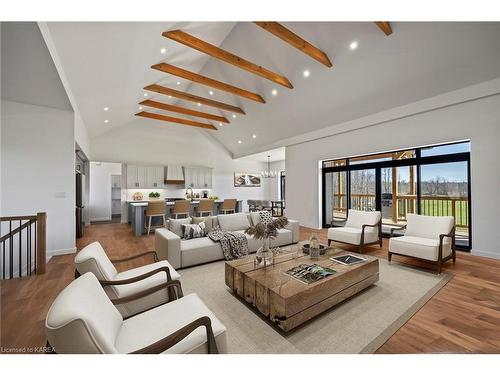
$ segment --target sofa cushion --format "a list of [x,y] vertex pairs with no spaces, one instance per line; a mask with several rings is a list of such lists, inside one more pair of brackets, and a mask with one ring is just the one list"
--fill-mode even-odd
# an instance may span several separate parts
[[220,243],[212,241],[209,237],[203,237],[201,238],[197,238],[181,241],[181,261],[182,267],[186,267],[209,262],[217,260],[224,259],[222,250]]
[[[407,214],[407,228],[405,234],[409,236],[420,237],[434,239],[439,239],[439,234],[448,234],[452,230],[454,223],[454,218],[451,216],[429,216],[413,214]],[[450,238],[445,238],[445,243],[451,242]]]
[[[350,227],[347,226],[343,227],[329,228],[328,231],[328,239],[335,241],[345,242],[351,244],[356,245],[360,245],[361,240],[361,236],[362,230],[358,228]],[[378,231],[372,229],[370,232],[368,227],[365,230],[364,243],[370,243],[378,241]]]
[[[389,244],[389,252],[399,254],[406,255],[428,260],[437,261],[439,252],[439,240],[421,237],[419,237],[404,235],[406,236],[391,238]],[[447,257],[451,252],[451,243],[443,244],[443,257]]]
[[205,223],[205,227],[207,232],[210,232],[213,228],[213,218],[215,217],[211,216],[206,216],[204,217],[193,217],[192,219],[192,223],[194,224],[198,224],[202,222]]
[[233,214],[219,215],[217,216],[220,229],[227,231],[233,231],[244,230],[248,228],[250,224],[248,217],[246,213],[235,213]]
[[373,225],[377,224],[381,218],[381,213],[378,211],[362,211],[350,209],[348,211],[348,217],[345,226],[347,227],[351,227],[355,228],[362,229],[362,226],[366,224]]
[[291,230],[287,229],[278,229],[278,235],[275,239],[271,240],[270,245],[271,247],[288,245],[289,244],[293,243],[293,234]]
[[182,224],[183,239],[188,240],[194,238],[196,238],[205,237],[207,233],[206,229],[205,224],[206,223],[202,222],[198,224]]
[[259,212],[252,212],[248,215],[250,215],[251,224],[254,226],[258,223],[260,222],[260,217]]
[[[201,317],[206,316],[210,318],[213,331],[220,354],[227,352],[225,332],[226,328],[206,306],[196,294],[189,294],[187,296],[163,305],[139,315],[132,317],[124,321],[117,337],[116,342],[116,347],[120,353],[126,353],[134,351],[150,345],[173,333],[184,326]],[[206,343],[207,339],[205,327],[199,327],[185,338],[165,352],[173,354],[178,353],[207,353],[207,347]]]
[[182,238],[183,237],[182,224],[191,224],[193,218],[189,217],[188,218],[180,219],[169,219],[169,230],[178,236]]

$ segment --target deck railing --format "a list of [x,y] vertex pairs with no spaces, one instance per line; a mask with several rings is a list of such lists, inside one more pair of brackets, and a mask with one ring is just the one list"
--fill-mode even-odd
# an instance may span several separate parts
[[31,276],[32,273],[41,274],[45,273],[46,255],[46,213],[43,212],[36,215],[0,217],[0,242],[2,279],[27,276]]
[[[429,196],[423,195],[421,198],[420,209],[422,214],[432,216],[454,216],[457,228],[468,228],[469,224],[468,205],[468,198],[465,196],[452,197],[448,196]],[[417,195],[397,195],[395,198],[396,210],[391,210],[392,221],[395,223],[403,221],[406,221],[406,213],[417,213]],[[367,210],[365,211],[375,210],[376,205],[375,198],[375,194],[351,194],[351,208],[359,210]],[[347,194],[333,194],[333,212],[339,214],[344,214],[347,210]]]

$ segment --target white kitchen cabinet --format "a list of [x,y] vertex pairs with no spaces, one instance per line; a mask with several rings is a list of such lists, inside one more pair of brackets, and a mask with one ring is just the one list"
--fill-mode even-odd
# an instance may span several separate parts
[[112,175],[111,178],[112,187],[115,188],[120,188],[121,186],[121,175]]
[[185,167],[185,186],[186,188],[190,187],[194,189],[212,189],[212,169],[205,167]]
[[129,165],[127,165],[127,188],[137,188],[137,166]]
[[141,166],[127,165],[127,188],[148,188],[147,173],[147,167]]
[[146,188],[152,188],[150,189],[159,188],[163,188],[164,186],[164,167],[156,166],[147,166],[149,167],[144,167],[146,171]]

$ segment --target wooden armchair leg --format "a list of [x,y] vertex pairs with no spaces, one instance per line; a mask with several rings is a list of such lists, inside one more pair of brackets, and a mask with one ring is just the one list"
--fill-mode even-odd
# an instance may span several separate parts
[[363,253],[363,249],[364,245],[362,244],[360,244],[358,248],[359,253],[362,254]]
[[437,274],[439,275],[441,273],[442,267],[442,262],[440,259],[437,264]]
[[328,239],[328,246],[330,246],[332,241],[331,239]]
[[392,254],[390,251],[388,254],[388,262],[390,263],[392,259]]

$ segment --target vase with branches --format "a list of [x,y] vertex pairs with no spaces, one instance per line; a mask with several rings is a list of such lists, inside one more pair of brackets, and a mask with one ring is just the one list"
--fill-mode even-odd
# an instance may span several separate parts
[[262,241],[262,246],[257,251],[255,260],[257,265],[262,264],[265,266],[272,264],[273,256],[270,246],[270,241],[278,236],[278,230],[284,228],[288,223],[288,219],[285,217],[280,217],[275,219],[271,219],[267,221],[261,219],[256,225],[251,226],[245,230],[245,233],[251,235],[256,239]]

